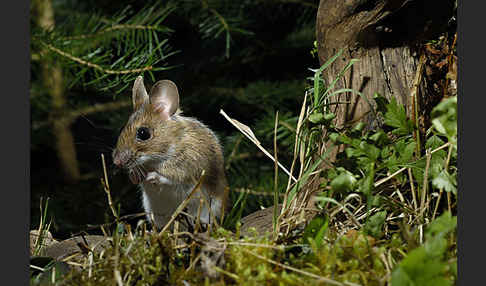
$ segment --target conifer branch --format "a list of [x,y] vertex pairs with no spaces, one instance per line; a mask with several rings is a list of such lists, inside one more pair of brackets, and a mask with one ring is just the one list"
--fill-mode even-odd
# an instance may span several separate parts
[[140,73],[145,71],[149,71],[153,69],[153,66],[150,65],[142,68],[133,69],[125,70],[116,70],[106,69],[101,66],[81,59],[61,50],[49,44],[42,42],[43,46],[44,45],[50,50],[58,54],[71,60],[81,64],[98,70],[107,74],[121,74]]
[[124,101],[108,102],[109,103],[96,104],[83,108],[72,111],[65,115],[69,120],[73,120],[78,117],[84,115],[101,112],[104,111],[116,110],[120,108],[126,107],[131,105],[131,101],[125,100]]
[[74,120],[80,116],[84,116],[95,113],[119,109],[131,105],[131,101],[124,100],[126,101],[111,102],[99,104],[95,104],[95,105],[70,111],[59,118],[59,117],[43,121],[37,122],[32,123],[32,130],[36,130],[44,127],[50,125],[53,121],[62,120],[66,121],[70,123]]
[[208,9],[219,19],[225,30],[229,31],[229,27],[223,16],[214,9],[212,8]]
[[96,37],[101,35],[104,34],[118,30],[160,30],[162,29],[156,26],[146,25],[138,25],[122,24],[118,24],[102,30],[92,34],[87,34],[68,37],[66,37],[63,39],[70,40],[84,39]]

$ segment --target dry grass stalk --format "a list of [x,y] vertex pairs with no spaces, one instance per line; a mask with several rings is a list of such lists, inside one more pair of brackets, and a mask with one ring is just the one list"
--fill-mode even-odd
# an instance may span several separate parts
[[227,242],[225,241],[224,243],[228,245],[229,245],[248,246],[266,248],[269,248],[277,250],[283,250],[286,248],[288,248],[292,246],[277,245],[261,244],[257,243],[243,242],[239,241]]
[[306,271],[289,266],[270,259],[265,257],[246,249],[241,249],[245,252],[251,255],[269,263],[276,265],[282,268],[296,272],[307,276],[318,280],[319,281],[327,283],[331,285],[337,285],[341,286],[348,285],[353,285],[348,283],[345,284],[328,278],[311,273]]
[[[441,188],[439,192],[439,195],[437,199],[433,214],[432,219],[432,220],[435,219],[436,213],[437,212],[441,197],[443,192],[443,188]],[[444,169],[447,170],[449,163],[453,147],[452,145],[449,145],[448,153],[446,161],[444,163]],[[448,196],[448,211],[451,212],[450,197],[449,191],[447,194]]]
[[[264,148],[263,147],[254,134],[251,129],[247,126],[234,119],[230,118],[221,108],[220,112],[226,119],[242,133],[253,143],[266,155],[273,161],[274,161],[274,157]],[[295,181],[298,181],[291,174],[281,163],[277,161],[278,166],[288,175]]]
[[[306,106],[307,96],[308,92],[306,90],[303,102],[299,116],[296,129],[296,133],[294,145],[293,158],[291,166],[291,171],[289,172],[293,173],[297,156],[300,152],[298,152],[300,144],[300,133],[304,116],[306,112]],[[292,182],[289,177],[283,204],[282,211],[285,209],[287,201],[288,196],[288,192],[290,191]],[[301,166],[298,178],[300,178],[303,167],[303,163],[301,160]]]
[[236,281],[241,281],[240,277],[233,273],[231,273],[220,268],[221,267],[215,266],[212,268],[216,271],[226,275],[230,277]]
[[419,115],[418,117],[419,111],[419,107],[418,92],[420,84],[422,78],[423,70],[426,60],[425,54],[422,53],[420,57],[415,77],[414,82],[412,89],[411,94],[412,118],[416,128],[416,132],[415,136],[417,141],[417,157],[420,153],[420,136]]
[[402,168],[385,178],[381,179],[376,182],[375,181],[374,187],[377,187],[382,184],[386,182],[402,172],[408,168],[406,167],[404,167]]
[[428,173],[430,165],[431,155],[430,149],[426,150],[426,164],[424,177],[423,184],[422,192],[421,197],[420,210],[419,217],[422,217],[423,213],[424,215],[426,205],[425,205],[427,193],[428,177]]
[[108,203],[113,215],[117,220],[117,222],[119,218],[114,208],[112,200],[111,195],[107,174],[105,161],[104,156],[104,154],[101,154],[102,163],[104,175],[104,179],[101,179],[101,180],[103,187],[108,199]]
[[276,113],[274,129],[274,162],[275,162],[274,167],[274,196],[273,221],[273,229],[274,227],[273,236],[274,240],[278,239],[278,235],[280,227],[279,221],[277,216],[278,210],[277,205],[278,207],[278,166],[277,145],[277,137],[278,115],[278,110]]
[[411,168],[408,168],[408,172],[410,185],[411,189],[412,196],[413,210],[416,211],[417,207],[417,203],[415,191],[414,187],[412,171],[411,172]]
[[[275,164],[279,167],[289,176],[289,180],[283,203],[284,207],[282,207],[281,212],[274,225],[274,238],[279,233],[282,228],[282,224],[280,222],[287,212],[290,212],[291,217],[295,213],[301,208],[298,208],[296,199],[292,200],[290,207],[287,206],[289,193],[292,185],[299,181],[292,174],[294,168],[298,152],[300,155],[301,167],[299,177],[300,180],[303,170],[304,155],[303,148],[300,143],[300,132],[305,113],[306,113],[306,99],[304,99],[296,131],[296,140],[294,150],[294,156],[290,172],[279,162],[276,157],[272,156],[269,152],[264,149],[250,128],[234,119],[230,118],[223,110],[219,110],[221,114],[253,143],[266,155],[273,160]],[[274,148],[276,151],[276,142],[274,142]],[[276,117],[276,125],[278,122],[278,117]],[[291,227],[287,227],[287,233]],[[276,192],[274,190],[274,197]]]
[[[235,192],[249,194],[253,195],[262,196],[272,196],[275,195],[269,192],[261,191],[255,191],[248,188],[237,188],[232,190]],[[279,197],[285,197],[285,194],[278,193]]]

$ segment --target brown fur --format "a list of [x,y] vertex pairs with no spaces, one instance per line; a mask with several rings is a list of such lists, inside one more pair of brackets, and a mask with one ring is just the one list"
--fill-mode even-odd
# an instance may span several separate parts
[[[225,201],[225,190],[227,183],[224,172],[224,160],[221,146],[215,134],[204,124],[193,118],[182,116],[179,108],[166,119],[164,113],[160,106],[167,103],[171,103],[172,97],[165,101],[154,94],[154,87],[151,92],[150,99],[142,92],[143,84],[138,78],[134,86],[133,100],[135,112],[130,116],[127,124],[121,132],[113,155],[115,164],[128,169],[133,167],[131,164],[142,156],[147,156],[152,158],[143,164],[142,168],[146,173],[155,171],[175,184],[186,185],[194,185],[200,178],[202,171],[205,170],[205,177],[202,183],[202,188],[206,190],[210,199],[215,198]],[[137,130],[141,127],[147,127],[150,131],[151,136],[147,141],[137,140]],[[178,107],[178,92],[173,90],[174,85],[168,88],[168,92],[177,94],[177,109]]]

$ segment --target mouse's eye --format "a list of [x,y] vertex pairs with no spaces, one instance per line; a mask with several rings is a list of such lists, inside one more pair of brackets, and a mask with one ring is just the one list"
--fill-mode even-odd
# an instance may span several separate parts
[[139,140],[144,141],[150,139],[151,135],[149,128],[145,127],[141,127],[137,129],[136,137],[138,141]]

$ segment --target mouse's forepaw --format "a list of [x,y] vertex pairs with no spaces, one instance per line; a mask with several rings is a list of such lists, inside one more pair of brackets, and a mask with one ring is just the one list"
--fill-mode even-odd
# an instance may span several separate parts
[[152,185],[165,184],[169,184],[170,182],[167,178],[161,175],[156,172],[149,172],[146,177],[145,180],[149,183],[154,184]]

